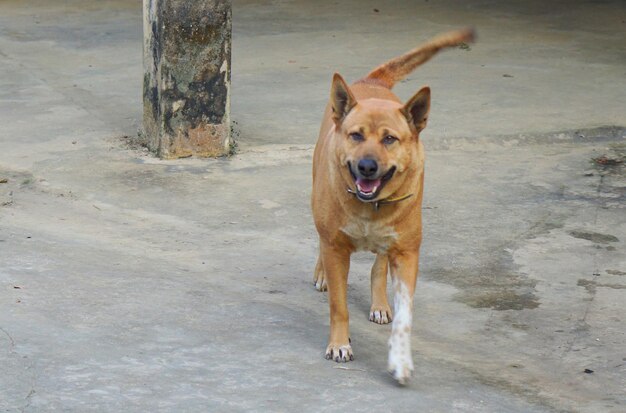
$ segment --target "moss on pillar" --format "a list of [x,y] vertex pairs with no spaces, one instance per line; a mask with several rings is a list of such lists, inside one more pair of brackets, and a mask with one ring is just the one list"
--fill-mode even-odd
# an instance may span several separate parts
[[192,156],[219,156],[227,154],[231,145],[230,118],[231,7],[231,2],[218,0],[144,0],[144,77],[143,86],[144,108],[144,138],[146,146],[163,158],[174,158]]

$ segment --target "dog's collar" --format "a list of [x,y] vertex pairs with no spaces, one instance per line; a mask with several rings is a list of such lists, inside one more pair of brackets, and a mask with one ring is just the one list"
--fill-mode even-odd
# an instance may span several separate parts
[[[381,205],[396,203],[404,200],[409,198],[414,195],[411,193],[402,196],[396,197],[395,198],[391,197],[379,200],[375,202],[371,202],[375,211],[378,211]],[[357,196],[356,191],[355,191],[348,187],[347,192],[353,195],[358,199],[360,200]]]

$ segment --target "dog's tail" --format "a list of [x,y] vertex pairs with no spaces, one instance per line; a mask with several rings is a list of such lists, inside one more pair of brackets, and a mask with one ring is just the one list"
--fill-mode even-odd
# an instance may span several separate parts
[[475,31],[471,28],[459,30],[445,33],[434,38],[422,45],[377,67],[365,77],[356,83],[374,83],[391,89],[397,82],[403,79],[407,76],[419,66],[427,61],[443,48],[457,46],[463,43],[473,42],[475,37]]

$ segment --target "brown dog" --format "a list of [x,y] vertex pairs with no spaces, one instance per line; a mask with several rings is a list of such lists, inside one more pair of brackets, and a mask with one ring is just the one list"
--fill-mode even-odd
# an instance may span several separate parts
[[388,369],[402,385],[409,378],[413,369],[410,345],[412,317],[412,302],[418,271],[419,250],[422,236],[421,213],[424,173],[424,150],[418,134],[426,127],[430,104],[430,88],[424,87],[404,105],[391,91],[392,86],[442,49],[473,40],[473,30],[464,30],[444,34],[409,52],[382,65],[349,87],[338,73],[333,78],[330,101],[326,109],[313,159],[312,211],[320,239],[320,252],[314,275],[315,287],[321,291],[328,289],[330,310],[330,336],[325,358],[344,363],[353,359],[349,335],[349,323],[346,292],[351,253],[360,250],[369,250],[377,255],[371,273],[371,300],[370,321],[381,324],[392,322],[392,314],[386,296],[387,269],[390,269],[394,294],[394,315],[389,347]]

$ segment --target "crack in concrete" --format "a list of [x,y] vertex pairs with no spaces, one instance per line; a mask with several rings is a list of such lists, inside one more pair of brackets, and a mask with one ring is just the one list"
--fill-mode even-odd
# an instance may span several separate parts
[[[32,396],[36,393],[35,389],[35,385],[37,382],[37,377],[34,371],[35,364],[33,363],[26,369],[33,370],[33,374],[32,381],[30,388],[23,400],[27,403],[22,407],[17,409],[22,413],[23,413],[29,408],[32,401]],[[15,341],[9,332],[2,327],[0,329],[9,340],[9,353],[18,356],[14,349],[15,347]]]
[[7,332],[4,328],[0,327],[0,331],[1,331],[6,335],[9,340],[10,345],[9,352],[11,353],[15,352],[13,350],[15,346],[15,342],[11,335]]
[[[23,398],[26,403],[23,407],[17,408],[21,413],[25,412],[27,408],[29,408],[32,401],[32,397],[36,392],[35,388],[37,379],[35,372],[35,364],[34,362],[28,366],[27,370],[33,370],[32,378],[32,382],[28,394]],[[9,341],[9,353],[19,357],[19,354],[14,351],[15,345],[15,341],[8,331],[4,328],[0,326],[0,331],[5,334]]]
[[[582,318],[578,320],[576,330],[572,330],[573,336],[571,341],[567,346],[560,360],[563,362],[565,356],[571,352],[573,347],[577,341],[587,330],[585,327],[587,324],[586,320],[595,297],[596,292],[595,288],[591,289],[586,290],[591,294],[586,304]],[[594,269],[593,274],[599,274],[599,263],[598,250],[593,255]],[[604,184],[604,175],[600,175],[600,179],[596,188],[596,195],[599,197]],[[594,209],[593,227],[597,226],[597,222],[599,213],[600,205],[596,205]]]
[[19,409],[21,413],[24,413],[30,406],[32,402],[32,397],[36,392],[34,388],[34,382],[29,392],[24,399],[26,403],[25,406],[24,406]]

